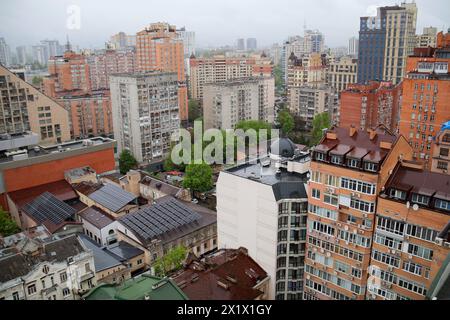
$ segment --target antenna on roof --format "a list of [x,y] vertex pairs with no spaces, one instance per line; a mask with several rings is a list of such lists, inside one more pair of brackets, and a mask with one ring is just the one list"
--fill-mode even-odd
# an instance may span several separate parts
[[66,51],[72,51],[72,48],[70,43],[68,33],[66,36],[67,40],[66,45]]

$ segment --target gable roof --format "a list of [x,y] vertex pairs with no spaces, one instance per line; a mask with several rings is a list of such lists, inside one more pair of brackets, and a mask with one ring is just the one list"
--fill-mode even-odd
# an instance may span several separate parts
[[83,243],[88,249],[92,251],[94,258],[95,272],[99,272],[105,270],[118,266],[123,264],[117,258],[110,254],[107,250],[100,247],[92,240],[85,235],[81,233],[80,238]]
[[106,183],[95,191],[91,193],[88,197],[104,207],[114,212],[118,211],[137,198],[135,195],[111,183]]

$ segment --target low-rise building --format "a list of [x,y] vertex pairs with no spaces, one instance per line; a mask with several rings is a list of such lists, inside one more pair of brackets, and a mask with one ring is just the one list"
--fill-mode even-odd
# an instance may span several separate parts
[[267,274],[248,254],[246,249],[242,248],[236,250],[232,249],[223,249],[207,255],[201,259],[193,259],[187,263],[183,270],[171,276],[171,277],[188,298],[194,300],[266,300],[268,296],[269,278]]
[[450,170],[450,120],[442,125],[441,129],[438,133],[434,139],[434,146],[431,161],[431,171],[436,172],[447,174],[450,174],[449,170]]
[[94,205],[84,209],[77,214],[78,220],[82,223],[83,227],[83,233],[100,245],[106,245],[115,239],[115,219],[110,215],[106,212],[99,208]]

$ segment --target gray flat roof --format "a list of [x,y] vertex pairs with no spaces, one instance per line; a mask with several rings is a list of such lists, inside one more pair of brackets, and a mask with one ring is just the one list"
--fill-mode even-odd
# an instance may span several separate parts
[[118,186],[114,184],[110,183],[105,183],[102,187],[95,191],[91,193],[88,197],[106,208],[114,212],[118,211],[131,202],[137,198],[134,194],[124,190]]
[[85,235],[81,233],[79,236],[84,245],[90,250],[92,251],[94,257],[95,271],[97,272],[108,269],[118,266],[123,264],[117,258],[107,252],[107,250],[100,247],[92,240]]

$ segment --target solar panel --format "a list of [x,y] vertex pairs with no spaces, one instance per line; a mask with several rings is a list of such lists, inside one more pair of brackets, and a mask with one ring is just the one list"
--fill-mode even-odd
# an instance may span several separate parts
[[149,207],[143,208],[136,212],[127,215],[119,219],[122,223],[134,232],[147,240],[157,237],[161,238],[168,234],[182,230],[186,226],[194,222],[197,222],[202,216],[177,200],[173,198],[168,199]]
[[136,196],[111,183],[105,183],[101,188],[95,191],[89,195],[89,199],[90,198],[101,205],[114,212],[118,211],[136,198]]
[[59,224],[71,217],[76,213],[76,210],[67,204],[59,200],[50,193],[47,191],[23,207],[23,210],[32,216],[37,222],[42,223],[46,221],[50,221],[54,224]]

